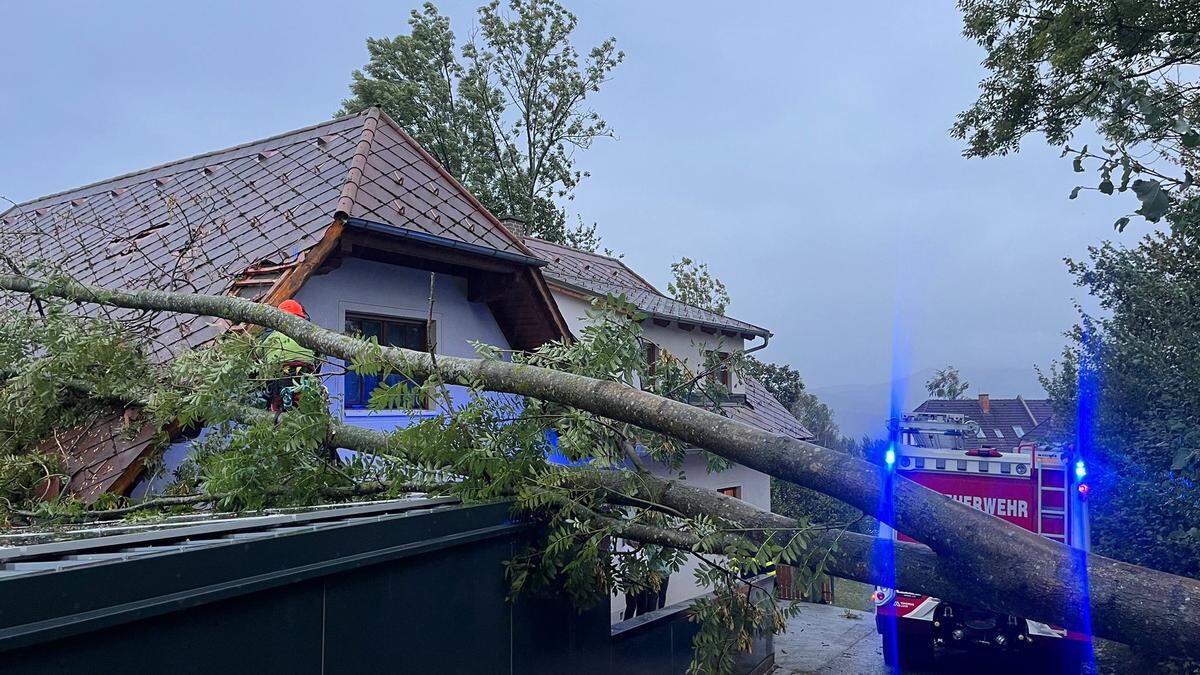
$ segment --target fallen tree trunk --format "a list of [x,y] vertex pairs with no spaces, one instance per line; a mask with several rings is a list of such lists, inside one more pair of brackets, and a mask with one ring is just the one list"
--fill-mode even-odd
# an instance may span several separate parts
[[1200,656],[1200,582],[1073,550],[959,503],[865,461],[809,443],[777,435],[684,403],[615,383],[527,365],[439,355],[435,363],[428,353],[375,345],[325,329],[271,307],[234,297],[154,291],[127,292],[63,281],[48,282],[18,275],[1,275],[0,289],[124,308],[193,314],[273,328],[322,353],[342,359],[376,355],[395,367],[421,377],[437,372],[446,383],[480,383],[486,389],[550,400],[669,435],[756,470],[831,495],[930,545],[947,572],[957,571],[959,579],[972,582],[978,596],[1000,599],[1005,611],[1124,642],[1142,644],[1161,652]]

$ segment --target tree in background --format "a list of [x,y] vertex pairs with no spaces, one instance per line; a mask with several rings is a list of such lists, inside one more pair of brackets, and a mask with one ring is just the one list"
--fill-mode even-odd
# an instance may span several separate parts
[[[1072,199],[1085,189],[1108,195],[1132,189],[1140,207],[1133,213],[1157,224],[1173,209],[1195,199],[1196,150],[1200,144],[1200,86],[1195,82],[1200,61],[1200,16],[1192,0],[958,0],[964,16],[964,34],[988,51],[984,63],[991,75],[980,84],[980,98],[959,116],[951,132],[968,143],[965,155],[982,157],[1018,151],[1021,140],[1029,133],[1040,132],[1051,145],[1067,144],[1082,123],[1091,122],[1106,142],[1099,151],[1065,146],[1064,156],[1071,155],[1074,172],[1084,173],[1089,166],[1099,174],[1095,185],[1074,187]],[[1130,221],[1131,214],[1116,221],[1115,227],[1121,231]]]
[[387,112],[493,213],[523,217],[531,235],[595,250],[595,225],[569,228],[562,202],[572,198],[575,187],[588,174],[575,168],[575,152],[588,148],[594,139],[613,135],[606,122],[587,104],[624,57],[610,37],[581,56],[570,40],[578,19],[553,0],[509,0],[506,11],[494,0],[480,8],[478,33],[460,48],[448,20],[432,2],[411,13],[409,35],[368,39],[369,62],[352,74],[351,98],[343,100],[341,114],[350,114],[375,105]]
[[[987,50],[985,64],[992,74],[982,83],[979,101],[960,115],[952,134],[968,141],[967,156],[989,156],[1015,151],[1026,134],[1040,131],[1051,144],[1067,143],[1082,125],[1093,127],[1104,140],[1100,152],[1066,147],[1076,174],[1092,168],[1100,174],[1094,187],[1076,187],[1072,199],[1085,189],[1108,195],[1132,190],[1140,207],[1134,213],[1163,227],[1129,249],[1106,242],[1090,249],[1086,261],[1066,261],[1078,284],[1099,301],[1104,316],[1081,315],[1062,359],[1045,373],[1042,380],[1056,405],[1065,440],[1076,440],[1089,459],[1094,540],[1098,552],[1184,574],[1200,574],[1200,491],[1196,486],[1200,441],[1195,412],[1200,404],[1200,212],[1200,197],[1193,180],[1200,143],[1200,86],[1195,78],[1200,61],[1200,15],[1194,2],[1182,0],[1072,1],[961,0],[967,34]],[[1114,223],[1122,231],[1132,214]]]
[[802,396],[806,395],[804,382],[799,372],[788,365],[765,362],[751,356],[746,359],[745,367],[746,373],[763,384],[766,389],[782,404],[790,410],[797,404]]
[[1062,419],[1078,420],[1076,433],[1090,466],[1089,479],[1095,550],[1155,568],[1192,576],[1200,575],[1200,492],[1195,485],[1200,458],[1200,429],[1195,411],[1200,410],[1200,318],[1196,298],[1200,298],[1200,250],[1192,236],[1178,231],[1149,235],[1135,248],[1118,247],[1109,242],[1090,248],[1087,261],[1068,261],[1077,283],[1098,300],[1104,316],[1083,315],[1062,358],[1042,377]]
[[962,380],[959,372],[954,366],[949,366],[939,370],[925,384],[928,393],[931,398],[950,400],[957,400],[969,389],[970,383]]
[[731,300],[726,287],[720,279],[712,275],[707,263],[699,263],[687,257],[683,257],[678,261],[671,264],[673,279],[668,285],[668,292],[676,299],[687,304],[714,312],[722,315]]

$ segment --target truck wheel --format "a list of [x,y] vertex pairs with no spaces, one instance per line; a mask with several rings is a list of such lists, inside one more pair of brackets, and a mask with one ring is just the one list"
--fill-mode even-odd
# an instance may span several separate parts
[[892,668],[909,669],[921,669],[931,667],[934,661],[934,653],[931,639],[912,636],[884,634],[882,647],[885,665]]

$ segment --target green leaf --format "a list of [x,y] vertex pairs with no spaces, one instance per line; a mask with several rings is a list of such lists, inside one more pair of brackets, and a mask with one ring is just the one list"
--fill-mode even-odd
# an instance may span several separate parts
[[1170,205],[1170,200],[1168,195],[1157,180],[1145,180],[1139,179],[1134,181],[1132,186],[1135,193],[1142,204],[1141,208],[1135,212],[1152,222],[1158,222],[1166,213]]
[[1114,185],[1111,180],[1105,179],[1100,183],[1098,187],[1099,191],[1107,195],[1113,194],[1114,190]]
[[1191,149],[1200,146],[1200,131],[1192,129],[1181,135],[1181,141],[1184,147]]
[[1077,198],[1079,194],[1082,189],[1082,186],[1077,186],[1070,192],[1069,199],[1073,200]]
[[1122,232],[1129,223],[1131,218],[1125,217],[1121,217],[1114,223],[1114,227],[1118,232]]
[[1075,172],[1083,172],[1084,168],[1082,164],[1082,156],[1077,156],[1073,161],[1073,168]]

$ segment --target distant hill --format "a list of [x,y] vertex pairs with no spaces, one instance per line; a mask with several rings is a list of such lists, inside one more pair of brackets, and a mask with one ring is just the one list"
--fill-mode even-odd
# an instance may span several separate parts
[[[866,435],[881,437],[886,436],[886,422],[890,414],[891,382],[880,382],[871,384],[853,384],[813,387],[808,389],[832,409],[842,434],[854,438]],[[972,384],[965,397],[975,396],[979,393],[987,393],[997,398],[1010,398],[1020,394],[1028,398],[1044,398],[1044,392],[1037,379],[1036,373],[1031,369],[1005,369],[963,371],[964,378]],[[928,398],[924,383],[934,375],[935,369],[929,368],[912,373],[897,387],[902,393],[902,411],[910,411]]]

